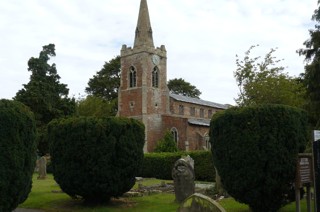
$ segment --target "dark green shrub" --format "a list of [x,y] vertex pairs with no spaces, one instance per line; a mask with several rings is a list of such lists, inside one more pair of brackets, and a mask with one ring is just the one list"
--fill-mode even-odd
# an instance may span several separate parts
[[207,181],[211,181],[211,182],[215,180],[215,173],[212,158],[211,152],[207,151],[194,151],[192,152],[187,152],[165,153],[146,153],[144,157],[143,164],[141,171],[139,176],[144,177],[149,177],[168,180],[172,179],[171,173],[173,168],[174,163],[183,156],[189,155],[194,160],[195,164],[195,172],[196,180]]
[[164,138],[159,141],[158,142],[154,150],[154,152],[177,152],[178,150],[176,143],[174,140],[172,133],[169,131],[168,130],[165,134]]
[[133,119],[119,118],[105,118],[84,117],[80,118],[74,118],[55,120],[50,123],[48,127],[48,138],[50,142],[51,163],[54,178],[60,186],[62,190],[72,197],[80,197],[89,202],[102,202],[107,201],[112,197],[118,197],[132,188],[135,183],[135,178],[143,160],[144,132],[144,127],[142,123]]
[[306,144],[308,135],[307,130],[307,114],[303,111],[299,109],[291,107],[279,105],[262,105],[262,106],[242,108],[233,108],[216,114],[211,121],[210,134],[210,140],[212,147],[214,162],[221,178],[224,187],[230,195],[240,202],[248,204],[252,210],[261,212],[268,211],[275,211],[288,202],[288,197],[294,181],[297,156],[299,150],[303,151]]
[[32,175],[35,167],[36,153],[36,144],[35,140],[36,136],[36,131],[33,113],[25,106],[18,102],[2,99],[0,102],[0,211],[11,211],[17,207],[19,203],[24,202],[27,198],[32,186]]

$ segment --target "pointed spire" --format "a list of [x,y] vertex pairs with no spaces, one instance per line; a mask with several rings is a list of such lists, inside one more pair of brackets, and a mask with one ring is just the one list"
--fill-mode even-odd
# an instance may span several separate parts
[[136,29],[135,36],[134,47],[143,46],[154,47],[152,32],[152,31],[149,14],[147,2],[147,0],[141,0],[140,5],[139,15]]

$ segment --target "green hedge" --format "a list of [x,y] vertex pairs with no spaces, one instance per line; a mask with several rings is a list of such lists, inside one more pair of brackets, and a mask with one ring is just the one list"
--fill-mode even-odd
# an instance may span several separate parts
[[36,130],[34,116],[32,112],[26,106],[19,102],[1,99],[0,102],[0,211],[11,211],[17,207],[19,203],[21,203],[25,201],[31,189],[32,183],[32,175],[34,170],[36,157]]
[[308,125],[306,112],[297,108],[281,105],[260,105],[260,106],[240,108],[235,107],[216,114],[213,116],[210,127],[210,140],[212,147],[214,162],[221,178],[222,184],[229,194],[238,201],[249,205],[252,210],[261,212],[276,211],[282,206],[291,200],[287,198],[292,191],[294,181],[297,157],[298,153],[304,151],[308,138],[307,125]]
[[143,158],[144,134],[144,127],[142,123],[134,119],[118,118],[105,118],[83,117],[81,118],[72,118],[56,120],[49,123],[48,128],[48,136],[50,143],[51,164],[54,178],[64,192],[73,197],[81,197],[89,202],[106,202],[112,197],[118,197],[130,190],[135,183],[135,178],[141,166]]
[[190,152],[186,152],[166,153],[145,153],[143,163],[142,169],[139,176],[144,177],[151,177],[161,179],[165,179],[169,180],[172,179],[171,172],[173,168],[174,163],[183,156],[189,155],[194,160],[195,164],[195,170],[196,180],[203,181],[208,181],[213,182],[215,179],[215,173],[213,164],[212,155],[210,151],[194,151]]

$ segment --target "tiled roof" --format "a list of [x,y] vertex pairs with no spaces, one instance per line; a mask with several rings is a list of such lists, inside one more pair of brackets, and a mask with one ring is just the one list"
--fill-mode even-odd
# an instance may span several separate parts
[[188,119],[188,123],[190,124],[204,126],[210,126],[210,120],[198,119]]
[[171,93],[170,92],[170,97],[176,100],[184,102],[196,104],[206,106],[217,108],[224,109],[228,109],[229,105],[221,104],[208,101],[203,100],[201,99],[193,98],[185,96],[175,94]]

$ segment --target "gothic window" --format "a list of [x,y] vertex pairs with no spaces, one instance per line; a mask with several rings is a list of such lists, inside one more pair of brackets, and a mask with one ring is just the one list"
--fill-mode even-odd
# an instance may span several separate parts
[[159,85],[159,71],[158,67],[154,67],[152,74],[152,87],[158,87]]
[[200,117],[203,118],[204,116],[204,109],[202,108],[200,108]]
[[211,118],[213,113],[212,114],[212,110],[210,108],[208,111],[208,118]]
[[130,88],[131,87],[136,87],[136,71],[134,67],[132,65],[130,68],[129,79]]
[[195,116],[195,107],[190,107],[190,114],[191,116]]
[[177,145],[178,143],[178,132],[176,128],[174,126],[171,130],[171,132],[173,136],[173,138]]
[[180,115],[184,115],[184,106],[183,105],[179,105],[179,113]]

